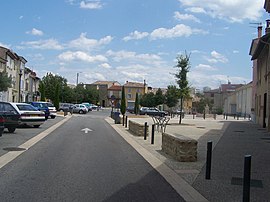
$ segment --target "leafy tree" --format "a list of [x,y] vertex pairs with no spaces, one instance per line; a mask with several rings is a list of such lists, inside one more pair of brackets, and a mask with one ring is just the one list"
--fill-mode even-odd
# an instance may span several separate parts
[[155,106],[159,105],[164,104],[165,100],[165,96],[163,94],[161,89],[159,88],[156,93],[154,97],[155,102]]
[[126,104],[125,93],[125,89],[123,85],[122,88],[122,92],[121,103],[120,110],[122,115],[124,115],[126,111]]
[[12,78],[8,76],[7,72],[0,72],[0,91],[7,91],[10,86],[11,88]]
[[154,93],[150,92],[151,93],[144,94],[140,100],[140,105],[146,107],[151,107],[156,106],[155,101],[155,97]]
[[135,104],[134,109],[134,113],[137,115],[139,112],[139,98],[138,93],[136,93]]
[[167,91],[165,95],[165,103],[170,109],[172,113],[172,108],[176,106],[178,102],[179,95],[179,91],[175,85],[170,85],[167,87]]
[[58,108],[59,110],[59,98],[60,88],[59,83],[57,83],[55,89],[55,100],[54,98],[53,103],[57,110]]
[[39,84],[39,89],[41,96],[40,100],[43,101],[45,101],[45,89],[44,84],[41,80]]
[[[188,96],[189,94],[189,89],[187,77],[187,73],[189,72],[190,64],[190,55],[189,57],[186,53],[185,55],[181,55],[177,57],[177,64],[175,67],[177,68],[177,72],[174,74],[176,78],[176,82],[177,82],[179,88],[180,104],[180,109],[182,112],[184,98]],[[180,113],[179,125],[180,123],[181,125],[182,117],[182,113]]]
[[54,103],[56,99],[59,99],[59,96],[62,97],[63,93],[61,90],[61,95],[59,92],[56,96],[55,92],[58,90],[56,89],[61,87],[59,86],[65,86],[67,85],[67,81],[66,79],[62,77],[57,75],[53,75],[52,73],[47,73],[42,79],[42,83],[44,84],[45,98],[48,99],[49,99]]

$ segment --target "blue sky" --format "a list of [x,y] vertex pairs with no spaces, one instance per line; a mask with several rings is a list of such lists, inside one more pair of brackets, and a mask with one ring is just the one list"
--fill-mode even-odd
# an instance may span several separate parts
[[165,87],[169,85],[176,84],[174,75],[177,55],[188,53],[190,57],[191,66],[188,76],[189,83],[193,87],[201,89],[206,86],[216,89],[219,85],[230,81],[234,83],[247,83],[251,81],[252,75],[252,62],[249,55],[249,50],[252,39],[257,37],[256,24],[249,24],[261,22],[265,29],[265,20],[269,17],[263,8],[264,0],[128,0],[48,0],[44,1],[30,0],[14,0],[12,1],[2,1],[0,14],[1,22],[0,45],[11,49],[28,61],[26,66],[35,71],[41,79],[48,71],[65,77],[69,83],[76,84],[76,74],[79,73],[79,82],[90,83],[100,80],[115,80],[123,84],[127,81],[141,82],[145,79],[149,86],[156,87]]

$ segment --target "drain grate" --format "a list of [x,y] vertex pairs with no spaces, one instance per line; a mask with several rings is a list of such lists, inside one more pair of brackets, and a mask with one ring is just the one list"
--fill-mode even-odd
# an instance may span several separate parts
[[[258,180],[252,179],[250,181],[250,186],[253,187],[259,188],[263,188],[262,180]],[[231,184],[234,185],[243,185],[243,178],[233,177],[231,179]]]
[[22,151],[26,150],[26,148],[14,147],[6,147],[8,148],[3,148],[3,150],[8,151]]

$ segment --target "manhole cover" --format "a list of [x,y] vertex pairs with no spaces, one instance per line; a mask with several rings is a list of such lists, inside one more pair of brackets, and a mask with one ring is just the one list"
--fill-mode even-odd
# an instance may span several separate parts
[[26,150],[26,148],[14,147],[6,147],[8,148],[3,148],[3,150],[8,151],[22,151]]
[[[263,185],[261,180],[259,180],[251,179],[250,182],[250,186],[253,187],[259,188],[263,188]],[[243,185],[243,178],[236,177],[232,177],[231,180],[231,184],[234,185]]]

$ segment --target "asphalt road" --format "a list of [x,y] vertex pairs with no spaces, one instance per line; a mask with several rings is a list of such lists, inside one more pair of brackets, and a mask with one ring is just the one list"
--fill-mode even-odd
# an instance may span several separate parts
[[117,134],[108,123],[104,122],[104,117],[109,115],[109,111],[94,111],[84,115],[75,115],[64,124],[9,163],[0,169],[0,201],[93,201],[184,201],[159,173],[152,168],[140,155]]

